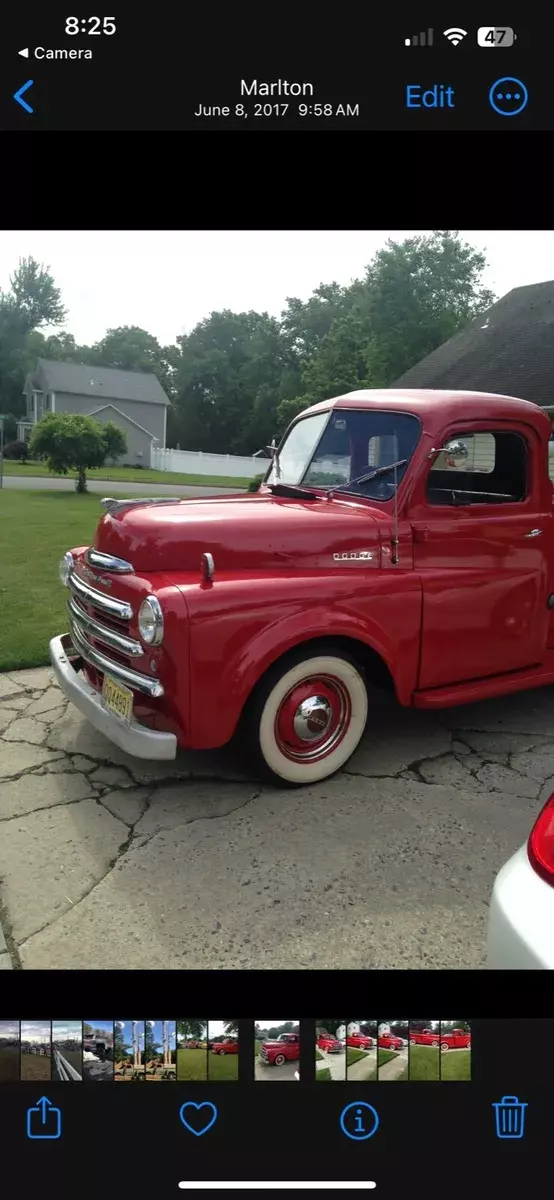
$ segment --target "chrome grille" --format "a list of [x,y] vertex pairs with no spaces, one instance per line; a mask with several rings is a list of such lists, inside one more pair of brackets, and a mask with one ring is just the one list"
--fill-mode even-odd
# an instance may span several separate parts
[[127,656],[136,657],[141,656],[146,652],[140,642],[122,634],[96,620],[84,611],[74,598],[70,598],[67,605],[70,617],[74,620],[82,632],[86,632],[97,640]]
[[159,680],[132,669],[126,660],[145,656],[147,650],[140,641],[130,636],[127,623],[133,617],[133,609],[130,603],[106,595],[91,587],[72,571],[68,578],[68,586],[72,594],[67,603],[71,636],[75,649],[86,663],[100,672],[105,673],[132,689],[154,698],[164,696],[163,687]]
[[133,614],[131,605],[127,602],[119,600],[100,592],[86,584],[72,571],[68,579],[68,586],[73,593],[82,600],[103,612],[120,618],[124,620],[131,620]]

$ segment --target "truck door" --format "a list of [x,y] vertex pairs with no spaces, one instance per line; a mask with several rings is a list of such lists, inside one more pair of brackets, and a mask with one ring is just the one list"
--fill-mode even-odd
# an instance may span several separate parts
[[467,447],[467,458],[454,462],[443,454],[431,462],[415,488],[410,514],[414,540],[414,569],[420,573],[423,592],[423,607],[419,686],[420,690],[490,676],[541,663],[545,657],[549,625],[548,594],[548,569],[552,551],[552,512],[545,512],[542,483],[545,470],[540,456],[544,448],[535,430],[501,421],[494,427],[477,422],[470,426],[461,423],[443,432],[439,446],[456,437]]

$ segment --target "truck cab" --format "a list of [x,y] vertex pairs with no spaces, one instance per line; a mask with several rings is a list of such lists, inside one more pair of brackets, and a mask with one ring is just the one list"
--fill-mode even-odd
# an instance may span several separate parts
[[401,706],[437,709],[554,683],[554,589],[553,490],[549,475],[550,420],[536,404],[481,392],[393,390],[357,391],[331,399],[302,412],[287,430],[258,493],[209,499],[106,500],[93,545],[68,550],[59,569],[68,591],[68,632],[51,640],[51,659],[61,688],[97,729],[133,756],[171,760],[181,748],[210,750],[233,742],[250,761],[253,772],[282,787],[318,783],[346,765],[366,730],[371,740],[371,715],[381,689],[393,695]]

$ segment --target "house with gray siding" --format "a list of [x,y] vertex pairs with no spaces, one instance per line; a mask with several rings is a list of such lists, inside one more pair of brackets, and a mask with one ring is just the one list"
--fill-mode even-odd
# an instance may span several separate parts
[[103,423],[111,421],[120,427],[126,436],[128,451],[118,462],[149,467],[152,447],[165,448],[168,398],[155,374],[39,359],[35,370],[27,375],[25,382],[26,418],[18,423],[18,439],[28,440],[34,426],[49,412],[66,412],[90,416]]

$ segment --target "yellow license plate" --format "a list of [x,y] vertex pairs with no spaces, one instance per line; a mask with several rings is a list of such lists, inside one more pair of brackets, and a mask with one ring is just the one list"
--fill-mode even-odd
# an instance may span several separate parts
[[109,676],[104,676],[102,691],[103,702],[105,707],[127,723],[131,721],[133,701],[133,695],[132,691],[115,682]]

